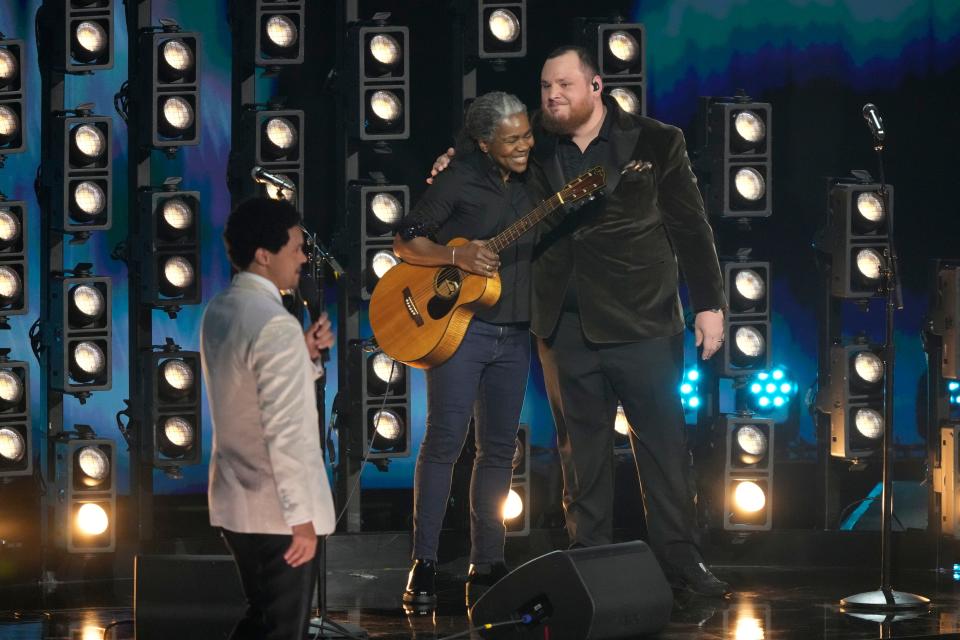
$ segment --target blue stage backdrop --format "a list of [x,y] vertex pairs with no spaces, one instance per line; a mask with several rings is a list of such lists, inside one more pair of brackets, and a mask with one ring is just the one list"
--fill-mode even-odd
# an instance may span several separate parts
[[[958,255],[958,211],[948,167],[956,166],[958,131],[953,97],[960,73],[960,4],[927,0],[768,1],[764,0],[593,2],[620,13],[647,26],[649,114],[683,128],[692,147],[697,96],[729,95],[737,88],[774,105],[774,217],[757,223],[753,243],[758,257],[773,259],[773,362],[785,365],[799,385],[799,403],[816,378],[817,283],[811,241],[824,216],[822,177],[875,166],[859,108],[866,101],[882,107],[890,133],[887,177],[897,188],[896,213],[905,280],[905,310],[897,315],[896,442],[921,443],[915,412],[918,382],[926,367],[919,334],[927,308],[926,259]],[[230,274],[220,236],[230,203],[225,181],[230,139],[230,40],[226,1],[153,0],[154,18],[171,17],[188,30],[203,33],[201,111],[202,145],[183,150],[174,161],[155,154],[154,179],[182,175],[184,186],[202,192],[204,300],[226,285]],[[114,227],[65,252],[65,266],[93,261],[96,273],[114,278],[113,390],[94,394],[86,406],[66,397],[65,424],[91,424],[98,434],[123,442],[114,418],[127,396],[128,330],[126,267],[108,256],[127,234],[126,128],[113,109],[113,96],[128,75],[123,3],[117,2],[115,67],[109,71],[67,79],[66,106],[93,101],[97,114],[114,116]],[[450,56],[430,30],[444,30],[443,1],[418,2],[361,2],[362,15],[388,9],[399,25],[411,18],[414,139],[397,147],[395,160],[408,168],[392,179],[404,178],[418,197],[429,160],[445,147],[451,133],[432,124],[438,110],[451,111],[443,101],[446,77],[426,63]],[[13,318],[11,330],[0,335],[0,346],[12,347],[12,358],[34,361],[27,334],[40,309],[39,208],[32,188],[40,154],[40,85],[33,20],[40,0],[0,3],[0,32],[27,41],[26,80],[28,152],[10,157],[0,175],[0,192],[28,202],[31,219],[29,295],[30,314]],[[536,72],[546,51],[567,39],[558,25],[576,10],[530,0],[531,55],[514,74],[503,74],[503,88],[514,90],[531,106],[537,103]],[[413,457],[393,461],[387,473],[365,470],[364,487],[410,487],[425,415],[425,392],[422,373],[412,375]],[[533,365],[522,420],[531,425],[533,445],[553,447],[553,426],[537,364]],[[187,349],[197,349],[201,308],[185,309],[174,322],[157,312],[153,325],[156,344],[169,335]],[[158,493],[193,493],[206,491],[206,465],[186,468],[179,482],[157,475]],[[320,92],[331,61],[308,60],[301,71],[305,92]],[[847,323],[881,337],[882,308],[877,304],[866,314],[849,309]],[[333,194],[317,195],[324,236],[334,227]],[[812,420],[803,409],[796,432],[799,444],[814,442]],[[333,37],[332,14],[307,27],[317,36]],[[39,372],[35,365],[32,374],[33,416],[39,416]],[[128,491],[128,456],[120,446],[121,491]],[[209,414],[204,401],[204,462],[210,458]],[[260,80],[261,95],[271,95],[283,81]],[[337,382],[334,352],[329,377],[328,408]],[[332,139],[325,143],[328,164],[335,161]],[[691,338],[687,348],[688,365],[696,362]],[[334,292],[328,289],[329,310],[335,315]],[[41,424],[34,419],[34,441],[39,442]],[[717,224],[718,237],[732,231]]]

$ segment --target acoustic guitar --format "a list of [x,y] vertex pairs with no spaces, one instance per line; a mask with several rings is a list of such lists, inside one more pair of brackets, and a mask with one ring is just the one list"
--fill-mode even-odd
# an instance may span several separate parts
[[[466,272],[452,265],[430,267],[401,263],[388,270],[373,289],[369,310],[369,320],[379,347],[393,359],[414,367],[427,369],[445,362],[458,348],[475,313],[493,306],[498,301],[501,291],[499,273],[486,277]],[[532,211],[486,242],[486,247],[498,253],[518,239],[560,206],[589,198],[606,184],[604,168],[598,166],[577,177],[554,195],[538,204]],[[451,247],[467,244],[469,239],[455,238],[446,244]]]

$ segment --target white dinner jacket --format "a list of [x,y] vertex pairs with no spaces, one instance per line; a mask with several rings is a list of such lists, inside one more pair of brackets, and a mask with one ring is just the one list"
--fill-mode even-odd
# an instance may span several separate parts
[[240,533],[291,534],[291,526],[312,521],[317,534],[331,533],[336,519],[322,454],[315,390],[316,371],[305,346],[302,327],[283,306],[278,288],[266,278],[247,272],[239,272],[227,289],[214,297],[206,307],[201,324],[201,345],[202,367],[213,424],[213,441],[209,471],[208,499],[211,525]]

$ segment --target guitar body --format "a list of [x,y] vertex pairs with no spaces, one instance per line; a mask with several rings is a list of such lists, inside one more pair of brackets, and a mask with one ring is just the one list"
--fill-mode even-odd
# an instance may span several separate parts
[[[501,289],[499,275],[485,277],[468,273],[449,265],[429,267],[400,263],[388,271],[375,286],[369,305],[369,320],[379,346],[388,356],[407,365],[426,369],[443,363],[458,349],[475,313],[493,306],[499,300]],[[451,247],[467,244],[469,239],[455,238],[446,244]]]

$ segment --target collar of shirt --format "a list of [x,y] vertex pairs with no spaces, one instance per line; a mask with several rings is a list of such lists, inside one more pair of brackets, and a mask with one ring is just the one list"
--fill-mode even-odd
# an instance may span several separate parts
[[257,274],[247,271],[242,271],[237,273],[234,279],[234,284],[248,288],[260,289],[266,292],[279,303],[282,304],[282,297],[279,290],[273,282],[266,278]]
[[[471,164],[482,173],[489,176],[499,184],[505,184],[500,168],[488,153],[484,153],[478,149],[466,152],[463,159]],[[511,171],[508,176],[507,181],[513,181],[522,180],[525,174],[517,174]]]

